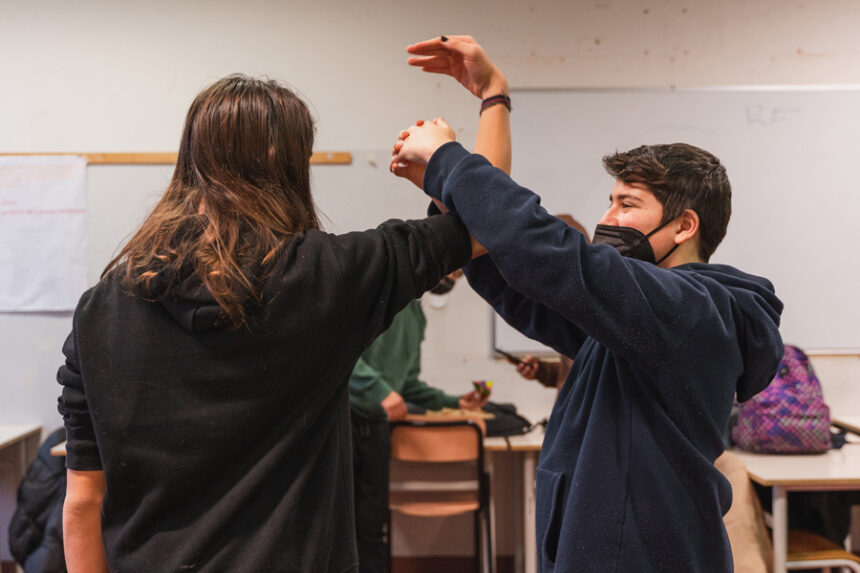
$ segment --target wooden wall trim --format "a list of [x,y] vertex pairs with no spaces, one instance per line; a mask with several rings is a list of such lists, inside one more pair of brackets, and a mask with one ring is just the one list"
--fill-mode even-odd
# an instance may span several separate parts
[[[112,153],[90,152],[62,152],[56,153],[41,152],[37,153],[0,153],[0,156],[28,156],[71,155],[84,157],[90,165],[171,165],[176,163],[177,153],[171,152],[146,152]],[[352,154],[348,152],[334,152],[321,151],[313,153],[310,164],[341,165],[347,165],[352,163]]]

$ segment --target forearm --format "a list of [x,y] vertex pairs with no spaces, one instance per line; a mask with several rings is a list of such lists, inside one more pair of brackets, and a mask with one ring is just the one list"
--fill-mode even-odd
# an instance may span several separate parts
[[[473,260],[486,254],[487,254],[487,249],[470,234],[470,238],[472,251],[471,258]],[[434,198],[433,201],[440,213],[448,213],[447,207],[439,200]]]
[[368,406],[380,404],[382,400],[390,394],[394,389],[379,371],[372,366],[361,356],[357,362],[350,377],[349,385],[351,394],[356,397],[359,397],[360,401]]
[[406,401],[430,410],[438,410],[444,407],[456,408],[459,404],[457,396],[450,395],[419,380],[413,380],[407,382],[404,386],[402,394]]
[[472,247],[472,259],[480,257],[487,254],[487,249],[479,242],[472,236],[470,234],[470,238]]
[[[486,109],[481,113],[474,151],[483,156],[494,166],[510,175],[512,162],[512,148],[510,124],[510,112],[505,105],[497,104]],[[483,98],[501,94],[509,95],[507,80],[499,73],[483,94]],[[473,259],[486,254],[488,250],[472,235]]]
[[544,387],[557,387],[559,376],[559,363],[553,362],[539,361],[536,378]]
[[[474,152],[483,156],[494,166],[509,174],[511,170],[512,154],[510,123],[510,113],[506,106],[498,104],[488,108],[481,113],[475,145]],[[483,98],[501,94],[509,95],[508,85],[505,77],[498,73],[498,78],[494,79],[482,95]],[[472,260],[487,253],[487,249],[476,239],[470,235],[472,243]],[[442,202],[434,199],[437,205],[443,213],[448,211]]]
[[103,543],[101,514],[104,489],[104,479],[103,472],[77,472],[70,469],[67,493],[63,510],[63,537],[66,565],[69,573],[99,573],[108,571],[106,556]]
[[[491,164],[509,174],[511,170],[512,152],[510,121],[510,113],[505,105],[498,104],[487,108],[481,113],[475,145],[474,152],[484,156]],[[486,98],[501,94],[509,95],[509,88],[506,78],[498,71],[483,92],[482,98]]]

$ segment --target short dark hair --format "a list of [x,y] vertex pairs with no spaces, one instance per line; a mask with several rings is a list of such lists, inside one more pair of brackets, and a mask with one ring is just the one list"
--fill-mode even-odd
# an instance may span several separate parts
[[605,156],[603,162],[606,171],[618,180],[629,185],[637,184],[643,186],[653,193],[663,206],[663,217],[661,223],[666,223],[678,217],[687,209],[693,210],[699,217],[699,255],[707,262],[725,235],[731,213],[731,187],[724,167],[716,156],[700,148],[682,143],[659,145],[644,145],[628,151]]

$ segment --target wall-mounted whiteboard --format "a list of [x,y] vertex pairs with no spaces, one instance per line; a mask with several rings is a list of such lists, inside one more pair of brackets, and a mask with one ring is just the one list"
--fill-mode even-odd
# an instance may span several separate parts
[[[743,270],[770,278],[785,306],[781,330],[785,341],[810,349],[860,348],[860,178],[854,173],[860,162],[860,92],[854,89],[707,89],[684,91],[566,91],[515,90],[512,95],[513,179],[538,193],[549,212],[570,212],[592,232],[607,204],[613,181],[602,169],[601,156],[645,144],[687,142],[713,152],[725,164],[733,189],[733,213],[726,238],[710,261],[734,265]],[[494,317],[494,346],[516,354],[549,351],[524,337]]]

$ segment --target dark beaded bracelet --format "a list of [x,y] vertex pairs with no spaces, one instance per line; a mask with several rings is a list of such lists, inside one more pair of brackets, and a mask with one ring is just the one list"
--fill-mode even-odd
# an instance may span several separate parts
[[481,108],[479,114],[482,114],[484,110],[494,105],[501,104],[505,106],[508,110],[510,112],[512,108],[511,103],[511,98],[504,94],[499,94],[487,98],[482,101]]

